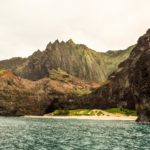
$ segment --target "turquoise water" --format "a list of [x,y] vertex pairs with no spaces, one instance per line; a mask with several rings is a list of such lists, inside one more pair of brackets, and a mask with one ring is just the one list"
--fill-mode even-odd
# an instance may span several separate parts
[[42,119],[20,118],[12,118],[0,117],[0,150],[150,150],[150,125],[144,125],[138,124],[132,121],[109,121],[91,120],[59,119]]

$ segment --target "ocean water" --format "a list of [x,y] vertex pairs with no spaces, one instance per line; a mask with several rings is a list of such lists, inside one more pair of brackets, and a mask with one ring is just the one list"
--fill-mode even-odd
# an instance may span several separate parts
[[0,117],[0,150],[150,150],[150,125],[144,125],[136,123],[133,121],[112,121],[90,120],[64,119],[48,119],[18,118],[14,118]]

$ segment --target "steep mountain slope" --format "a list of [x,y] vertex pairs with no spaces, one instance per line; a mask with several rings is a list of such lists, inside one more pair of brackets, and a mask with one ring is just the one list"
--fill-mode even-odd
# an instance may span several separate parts
[[66,42],[60,42],[57,40],[53,43],[49,43],[47,46],[45,51],[41,51],[39,50],[34,53],[29,57],[26,59],[16,58],[8,60],[0,61],[0,68],[3,69],[9,69],[15,73],[16,74],[24,78],[32,80],[38,80],[48,76],[48,74],[49,70],[53,69],[57,69],[59,68],[76,77],[89,81],[93,81],[100,82],[105,81],[110,74],[117,69],[118,64],[128,58],[129,55],[134,46],[127,49],[128,50],[120,51],[109,51],[106,53],[102,53],[92,50],[86,46],[81,44],[76,44],[71,40],[70,40]]
[[135,47],[132,51],[128,59],[120,64],[118,70],[109,76],[108,81],[102,86],[94,92],[86,99],[86,103],[91,103],[96,106],[98,105],[98,106],[102,108],[115,107],[122,107],[133,108],[136,106],[138,117],[138,121],[146,122],[150,122],[150,30],[148,30],[146,34],[139,38],[139,39],[136,46]]
[[136,45],[134,45],[129,47],[125,50],[111,51],[109,51],[105,53],[103,53],[104,63],[105,61],[105,66],[107,69],[106,68],[107,75],[107,79],[109,75],[118,69],[118,65],[122,62],[128,58],[131,52]]

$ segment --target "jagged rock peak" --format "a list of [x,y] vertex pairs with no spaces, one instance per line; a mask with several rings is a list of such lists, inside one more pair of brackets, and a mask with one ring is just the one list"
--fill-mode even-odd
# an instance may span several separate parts
[[[33,57],[34,56],[35,57],[39,57],[37,56],[41,55],[42,52],[38,49],[38,50],[33,53],[32,56]],[[31,57],[31,56],[30,55],[30,57]]]
[[51,42],[50,41],[46,47],[46,49],[51,49],[52,47],[53,45],[53,47],[64,44],[71,45],[75,45],[74,41],[71,39],[70,39],[67,41],[66,42],[62,41],[60,42],[57,38],[53,43]]
[[147,30],[146,34],[145,34],[139,38],[137,44],[138,42],[138,47],[137,50],[139,48],[142,52],[144,48],[145,50],[149,48],[150,46],[150,29],[148,30]]
[[59,44],[60,43],[58,39],[56,39],[53,44]]
[[149,28],[146,33],[146,34],[150,34],[150,28]]
[[65,43],[74,44],[75,44],[73,40],[71,39],[70,39]]

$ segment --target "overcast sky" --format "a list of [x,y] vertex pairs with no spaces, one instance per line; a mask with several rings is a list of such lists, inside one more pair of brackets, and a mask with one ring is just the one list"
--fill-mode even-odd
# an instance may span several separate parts
[[77,43],[81,43],[85,44],[89,47],[98,51],[102,51],[124,49],[129,46],[136,43],[138,37],[145,33],[150,26],[150,0],[0,0],[0,59],[4,59],[16,56],[27,56],[37,49],[44,50],[46,46],[49,42],[57,39],[66,41],[71,38]]

